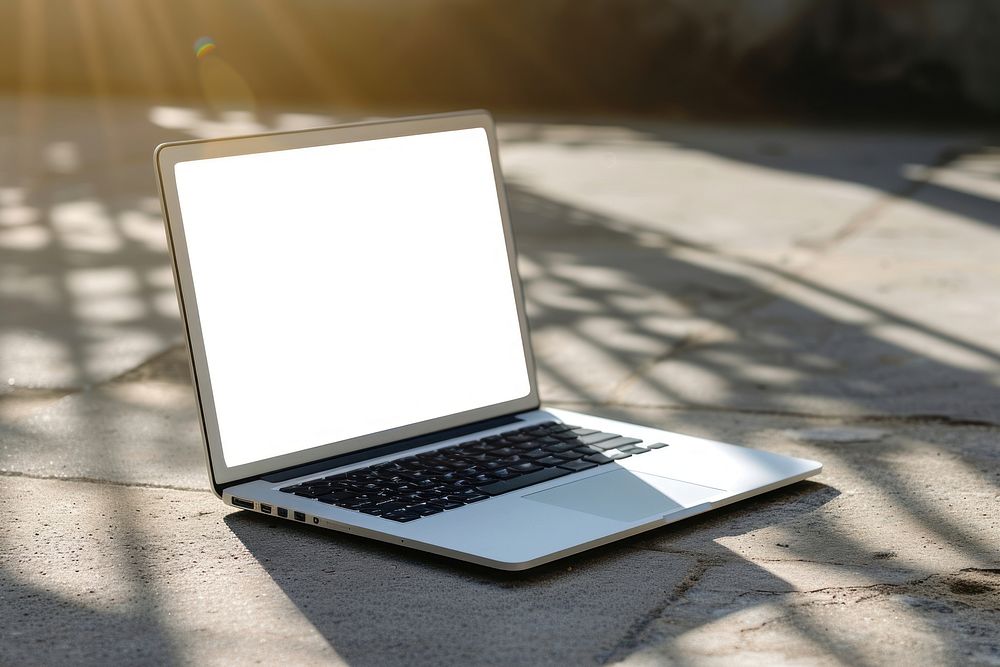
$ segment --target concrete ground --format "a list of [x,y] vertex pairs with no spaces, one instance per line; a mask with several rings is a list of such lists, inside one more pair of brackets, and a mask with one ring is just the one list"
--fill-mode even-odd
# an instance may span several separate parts
[[[502,146],[545,401],[554,404],[824,461],[826,468],[815,480],[523,574],[501,573],[229,509],[206,491],[206,476],[151,169],[151,147],[163,140],[332,122],[326,114],[272,111],[215,117],[195,108],[38,97],[0,100],[0,571],[0,664],[275,663],[306,664],[833,664],[1000,665],[1000,154],[985,133],[725,127],[630,122],[501,124]],[[280,388],[280,375],[261,367],[261,392]]]

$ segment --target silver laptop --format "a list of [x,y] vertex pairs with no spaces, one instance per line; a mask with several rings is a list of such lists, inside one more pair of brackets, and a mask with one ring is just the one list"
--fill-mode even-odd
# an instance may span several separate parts
[[492,118],[477,111],[273,134],[165,144],[156,148],[155,161],[189,350],[212,489],[228,505],[278,518],[368,537],[505,570],[524,569],[689,517],[818,474],[818,463],[541,405]]

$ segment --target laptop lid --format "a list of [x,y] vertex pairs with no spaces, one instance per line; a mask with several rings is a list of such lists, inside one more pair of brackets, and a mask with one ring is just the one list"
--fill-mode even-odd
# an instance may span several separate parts
[[215,487],[277,470],[538,407],[537,386],[492,118],[480,111],[281,133],[165,144],[156,148],[155,159],[180,304],[192,356],[192,365],[210,471]]

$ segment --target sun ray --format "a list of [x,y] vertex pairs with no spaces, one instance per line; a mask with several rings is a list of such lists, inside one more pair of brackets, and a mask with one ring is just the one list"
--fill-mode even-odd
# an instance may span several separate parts
[[289,56],[313,86],[327,102],[336,102],[353,107],[357,102],[353,91],[336,72],[335,68],[324,62],[324,58],[318,54],[312,43],[307,39],[309,32],[300,22],[298,18],[287,11],[287,6],[281,6],[268,0],[258,0],[255,4],[259,11],[266,19],[267,24],[278,38]]
[[19,5],[19,51],[21,55],[20,68],[20,94],[18,98],[18,117],[17,166],[14,173],[20,174],[22,179],[29,179],[36,174],[40,153],[38,146],[44,115],[43,97],[45,82],[46,56],[45,41],[44,4],[33,0],[20,0]]
[[[174,21],[177,12],[168,12],[166,3],[155,1],[139,5],[140,11],[147,14],[148,24],[152,27],[151,36],[156,42],[155,47],[158,52],[164,55],[167,67],[171,72],[179,91],[183,91],[194,83],[194,69],[190,62],[180,55],[185,51],[178,47],[190,40],[179,34]],[[179,1],[170,5],[170,7],[180,7]]]
[[120,142],[116,136],[113,105],[110,99],[110,83],[97,23],[92,12],[92,6],[85,0],[72,0],[81,35],[81,44],[84,62],[93,94],[103,135],[104,143],[110,157],[115,163],[122,155]]
[[128,45],[128,52],[132,54],[138,65],[143,78],[143,87],[150,102],[159,101],[166,91],[166,78],[160,64],[161,60],[155,56],[156,51],[152,48],[151,31],[144,16],[137,5],[131,2],[124,2],[117,5],[117,17],[121,24],[121,33]]

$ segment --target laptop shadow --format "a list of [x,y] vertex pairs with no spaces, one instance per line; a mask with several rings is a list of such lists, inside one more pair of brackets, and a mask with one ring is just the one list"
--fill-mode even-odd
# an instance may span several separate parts
[[[337,532],[320,530],[248,512],[236,512],[224,517],[227,525],[294,604],[346,663],[359,665],[467,663],[476,664],[602,663],[626,657],[645,642],[651,621],[668,614],[670,607],[688,601],[685,619],[718,618],[718,609],[691,609],[686,594],[710,568],[721,566],[739,569],[740,590],[730,591],[735,605],[745,607],[754,601],[737,599],[743,591],[788,588],[772,574],[719,544],[717,540],[783,524],[808,522],[813,512],[841,494],[820,482],[804,481],[725,508],[523,572],[505,572]],[[671,632],[681,633],[701,623],[670,623]]]

